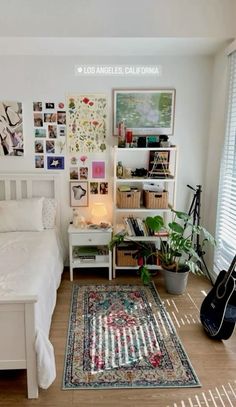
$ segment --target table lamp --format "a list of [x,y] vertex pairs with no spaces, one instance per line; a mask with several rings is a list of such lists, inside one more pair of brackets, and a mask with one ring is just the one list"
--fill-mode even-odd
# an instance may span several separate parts
[[100,223],[105,221],[104,217],[107,215],[107,210],[104,203],[94,203],[92,207],[91,216],[92,214],[92,222],[96,224],[100,224]]

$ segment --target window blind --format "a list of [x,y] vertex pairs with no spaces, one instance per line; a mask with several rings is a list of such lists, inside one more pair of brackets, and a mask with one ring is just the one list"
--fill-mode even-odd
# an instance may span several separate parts
[[216,247],[214,263],[215,263],[216,272],[223,269],[227,270],[236,252],[236,51],[229,56],[229,84],[227,116],[225,138],[223,153],[221,161],[219,185],[217,213],[216,234],[217,247]]

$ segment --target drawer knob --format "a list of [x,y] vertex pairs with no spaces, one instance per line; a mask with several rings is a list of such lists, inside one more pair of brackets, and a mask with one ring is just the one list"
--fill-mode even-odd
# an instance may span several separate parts
[[89,238],[88,241],[91,242],[92,240],[93,239]]

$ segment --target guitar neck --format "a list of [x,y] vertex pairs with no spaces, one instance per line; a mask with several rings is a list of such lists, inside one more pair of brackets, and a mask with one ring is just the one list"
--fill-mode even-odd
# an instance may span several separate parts
[[229,279],[233,274],[236,264],[236,254],[233,259],[227,272],[226,273],[222,282],[227,284],[227,283]]

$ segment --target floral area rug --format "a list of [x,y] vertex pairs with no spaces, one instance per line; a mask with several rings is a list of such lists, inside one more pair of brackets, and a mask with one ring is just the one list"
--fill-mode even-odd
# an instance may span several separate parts
[[194,371],[156,290],[154,285],[147,286],[131,285],[74,285],[73,290],[63,380],[63,389],[97,389],[120,388],[148,388],[199,387],[200,383]]

